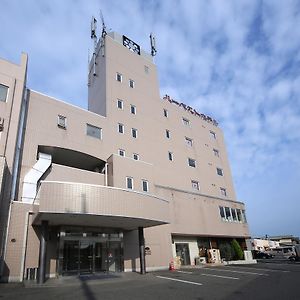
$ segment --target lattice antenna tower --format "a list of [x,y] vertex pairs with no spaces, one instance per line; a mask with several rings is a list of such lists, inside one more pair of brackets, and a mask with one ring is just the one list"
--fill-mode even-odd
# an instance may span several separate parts
[[154,56],[155,56],[157,52],[156,43],[155,37],[153,33],[150,33],[150,39],[151,51],[151,55]]

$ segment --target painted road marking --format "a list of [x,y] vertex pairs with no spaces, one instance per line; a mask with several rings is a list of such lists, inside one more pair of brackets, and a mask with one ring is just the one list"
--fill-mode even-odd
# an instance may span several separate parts
[[215,268],[212,268],[208,269],[205,270],[209,270],[217,271],[230,272],[234,273],[247,274],[252,275],[265,276],[269,276],[268,274],[260,273],[253,272],[241,271],[227,270]]
[[232,267],[234,268],[241,269],[256,270],[260,271],[275,272],[282,272],[287,273],[292,271],[285,270],[273,269],[267,269],[255,268],[247,267],[249,268],[245,267]]
[[176,271],[179,273],[192,274],[193,274],[193,272],[183,271]]
[[238,280],[239,280],[239,278],[227,276],[216,275],[212,274],[207,274],[203,273],[200,275],[205,276],[214,277],[227,279]]
[[155,277],[168,280],[175,281],[184,283],[196,285],[200,285],[201,287],[202,283],[200,283],[189,281],[177,279],[168,277],[161,276],[157,276]]

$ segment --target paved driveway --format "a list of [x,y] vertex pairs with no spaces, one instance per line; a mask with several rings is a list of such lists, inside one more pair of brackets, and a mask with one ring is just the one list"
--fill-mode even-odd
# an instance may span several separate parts
[[0,285],[0,299],[73,299],[123,299],[166,299],[170,300],[183,299],[232,299],[252,300],[267,299],[300,299],[300,263],[279,262],[270,260],[261,262],[255,265],[209,267],[184,269],[176,271],[168,271],[152,272],[143,276],[135,273],[125,273],[115,276],[100,276],[96,277],[86,276],[79,278],[62,278],[58,280],[49,280],[43,287],[30,284],[25,286],[19,285]]

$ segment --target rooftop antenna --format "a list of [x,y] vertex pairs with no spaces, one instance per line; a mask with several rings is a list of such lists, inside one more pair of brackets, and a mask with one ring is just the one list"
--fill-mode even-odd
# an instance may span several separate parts
[[155,56],[157,52],[156,45],[155,37],[153,33],[150,33],[150,39],[151,51],[151,55],[154,56]]
[[104,19],[101,9],[100,12],[100,16],[102,24],[102,33],[101,35],[103,39],[106,35],[107,34],[106,27],[104,20]]
[[94,16],[92,16],[91,25],[91,38],[94,42],[93,60],[93,75],[96,76],[96,55],[97,39],[96,31],[97,27],[97,21]]

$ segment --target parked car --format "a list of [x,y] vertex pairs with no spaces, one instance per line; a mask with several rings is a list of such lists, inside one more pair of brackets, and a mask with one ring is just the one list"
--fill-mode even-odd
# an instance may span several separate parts
[[300,261],[300,246],[299,244],[294,246],[294,251],[296,252],[292,253],[292,254],[289,258],[290,261]]
[[274,257],[274,255],[270,254],[272,253],[257,250],[253,250],[252,253],[254,259],[269,259]]
[[284,246],[282,247],[278,247],[274,248],[271,250],[271,254],[277,259],[289,259],[291,257],[296,256],[295,246]]

